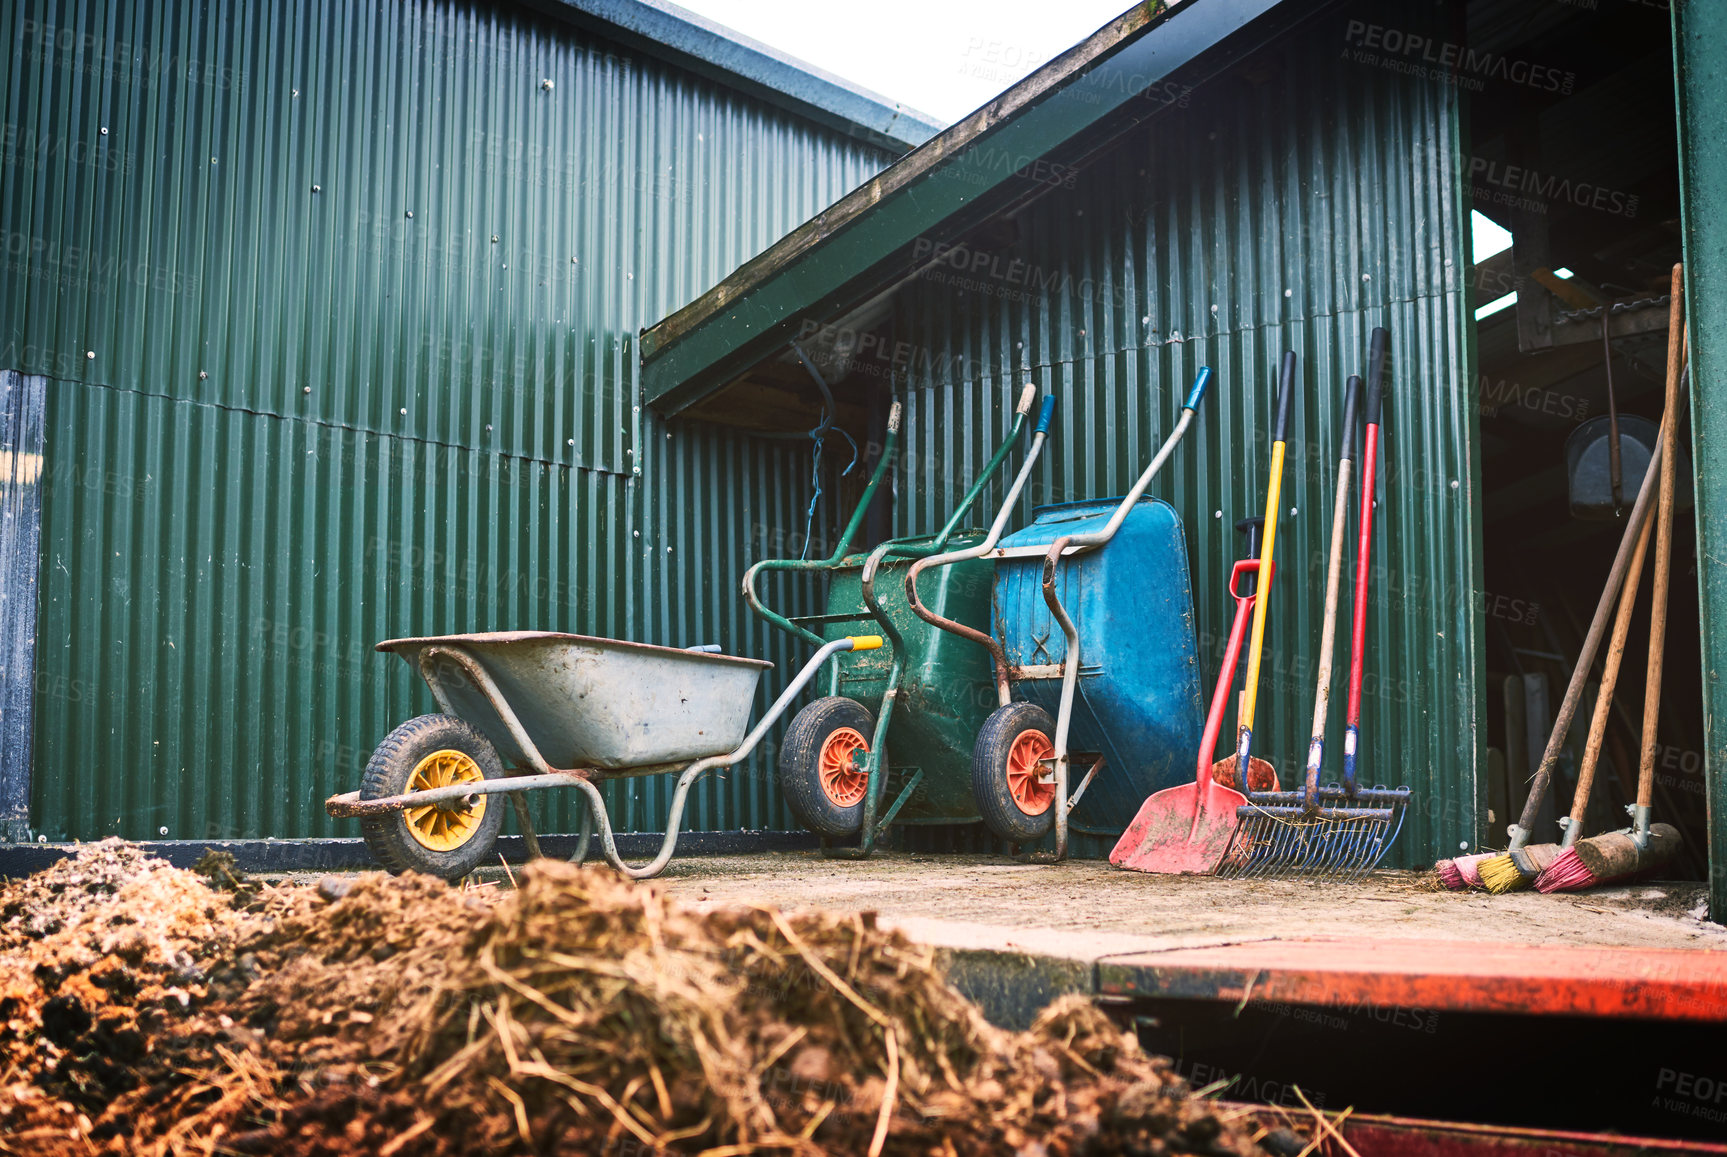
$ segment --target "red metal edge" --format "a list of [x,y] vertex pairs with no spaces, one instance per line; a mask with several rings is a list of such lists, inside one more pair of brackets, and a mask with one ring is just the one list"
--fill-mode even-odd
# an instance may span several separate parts
[[[1338,1125],[1341,1114],[1326,1111],[1325,1115],[1360,1157],[1630,1157],[1661,1153],[1727,1155],[1727,1144],[1707,1142],[1454,1122],[1394,1116],[1352,1113]],[[1263,1106],[1219,1101],[1226,1117],[1234,1109],[1251,1115],[1268,1129],[1293,1125],[1311,1130],[1315,1116],[1300,1109],[1272,1110]],[[1340,1157],[1344,1150],[1330,1138],[1315,1151],[1327,1157]]]
[[1680,949],[1514,945],[1456,941],[1334,938],[1291,941],[1264,941],[1108,957],[1098,962],[1100,991],[1106,995],[1299,1004],[1332,1007],[1402,1007],[1436,1011],[1643,1018],[1712,1023],[1727,1023],[1727,952]]

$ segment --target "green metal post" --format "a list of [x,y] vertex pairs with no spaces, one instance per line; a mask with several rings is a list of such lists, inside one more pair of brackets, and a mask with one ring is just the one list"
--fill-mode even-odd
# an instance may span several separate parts
[[1727,556],[1727,470],[1715,466],[1727,462],[1727,307],[1727,115],[1727,5],[1715,0],[1674,0],[1673,13],[1685,274],[1690,347],[1693,457],[1696,465],[1695,504],[1703,664],[1704,740],[1711,918],[1727,920],[1727,569],[1712,561]]

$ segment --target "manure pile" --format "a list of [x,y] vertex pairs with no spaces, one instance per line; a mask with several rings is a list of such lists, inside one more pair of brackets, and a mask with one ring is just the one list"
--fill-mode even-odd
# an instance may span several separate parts
[[427,877],[327,877],[316,885],[265,886],[237,875],[223,856],[182,871],[119,841],[103,841],[31,877],[0,884],[0,1154],[616,1154],[982,1154],[1062,1155],[1295,1153],[1303,1141],[1192,1095],[1166,1059],[1148,1056],[1088,1001],[1072,996],[1051,1004],[1028,1033],[1000,1031],[944,981],[928,950],[876,925],[869,914],[785,913],[762,907],[696,910],[605,870],[541,861],[518,873],[519,889],[461,889]]

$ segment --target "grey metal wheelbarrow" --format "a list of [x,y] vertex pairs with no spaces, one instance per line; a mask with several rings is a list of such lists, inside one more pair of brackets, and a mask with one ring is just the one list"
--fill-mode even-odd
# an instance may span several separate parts
[[[700,775],[744,760],[830,657],[839,652],[880,647],[880,636],[850,636],[824,643],[747,734],[751,704],[762,675],[772,663],[716,653],[713,647],[682,649],[555,632],[501,632],[387,640],[375,649],[399,655],[427,683],[441,711],[416,717],[395,728],[373,752],[359,790],[332,796],[324,806],[331,817],[357,817],[372,856],[391,872],[420,871],[455,881],[489,858],[504,817],[489,797],[508,794],[532,857],[540,854],[522,792],[572,786],[587,799],[575,861],[584,860],[596,821],[604,856],[615,869],[635,879],[656,876],[673,856],[687,794]],[[675,772],[679,774],[661,849],[648,864],[633,868],[620,859],[599,783],[609,779]]]

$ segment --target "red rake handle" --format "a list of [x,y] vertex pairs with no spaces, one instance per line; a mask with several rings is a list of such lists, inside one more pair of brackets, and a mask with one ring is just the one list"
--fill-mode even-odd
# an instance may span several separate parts
[[1354,597],[1352,649],[1346,723],[1351,726],[1358,726],[1362,691],[1369,580],[1371,570],[1370,551],[1374,504],[1379,425],[1371,422],[1366,428],[1362,465],[1363,494],[1359,524],[1357,571]]
[[1344,786],[1349,795],[1355,795],[1361,697],[1366,646],[1367,610],[1371,557],[1372,526],[1377,477],[1377,463],[1382,414],[1383,377],[1390,335],[1385,327],[1375,327],[1370,336],[1369,363],[1364,402],[1364,442],[1361,473],[1362,498],[1358,542],[1349,692],[1347,701],[1344,759]]

